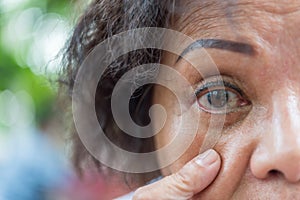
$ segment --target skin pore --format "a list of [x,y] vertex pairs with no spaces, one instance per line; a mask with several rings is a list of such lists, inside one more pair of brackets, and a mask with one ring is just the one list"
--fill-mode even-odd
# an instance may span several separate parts
[[[300,51],[300,1],[257,0],[251,1],[242,0],[238,1],[209,1],[197,0],[195,1],[182,1],[180,5],[185,7],[180,16],[174,24],[174,29],[186,34],[196,40],[207,39],[215,39],[247,44],[253,48],[254,53],[250,54],[218,48],[206,48],[206,50],[218,67],[220,74],[210,74],[203,78],[185,59],[178,59],[178,55],[167,53],[163,55],[162,63],[171,66],[182,74],[197,89],[202,88],[201,92],[197,94],[199,109],[194,112],[203,112],[195,140],[186,152],[175,162],[170,166],[162,170],[162,175],[168,175],[177,171],[186,163],[196,156],[204,142],[210,116],[225,116],[225,122],[223,130],[214,147],[221,156],[222,162],[221,170],[213,183],[202,192],[196,195],[193,199],[300,199],[300,193],[300,65],[299,55]],[[179,106],[173,94],[164,87],[155,86],[153,101],[166,109],[168,116],[164,127],[155,139],[158,149],[169,143],[176,133],[177,124],[181,117],[174,111]],[[225,91],[218,86],[218,81],[221,77],[225,83]],[[231,107],[228,112],[222,112],[222,105]],[[186,55],[198,54],[196,50],[191,50]],[[199,63],[198,67],[205,66],[205,63]],[[207,90],[219,91],[213,94]],[[208,106],[212,104],[216,106],[213,108]],[[220,96],[223,101],[217,101]],[[168,155],[158,155],[163,158]]]

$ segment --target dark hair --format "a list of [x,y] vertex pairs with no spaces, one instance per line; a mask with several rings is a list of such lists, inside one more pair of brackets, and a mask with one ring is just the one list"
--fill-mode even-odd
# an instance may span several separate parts
[[[77,71],[82,62],[97,44],[114,35],[127,30],[145,27],[169,27],[174,16],[172,10],[174,7],[175,0],[165,0],[161,1],[155,0],[140,0],[136,1],[130,0],[94,0],[88,7],[79,20],[69,41],[67,44],[64,56],[64,67],[62,79],[63,81],[62,88],[67,87],[70,100]],[[139,65],[149,63],[159,63],[162,51],[158,49],[144,49],[131,52],[126,55],[120,57],[108,67],[98,83],[95,102],[95,107],[99,122],[105,133],[108,138],[117,145],[124,149],[134,152],[149,152],[154,150],[154,145],[153,138],[134,138],[122,132],[117,126],[113,118],[110,106],[111,94],[116,83],[125,72]],[[146,125],[149,121],[148,111],[151,104],[151,98],[152,92],[151,85],[145,85],[135,92],[130,101],[130,112],[133,119],[137,124]],[[73,163],[78,172],[81,173],[83,166],[90,161],[95,164],[100,173],[112,170],[105,167],[90,155],[81,142],[73,125],[71,132]],[[143,183],[155,174],[149,174],[136,176],[134,181]],[[153,70],[149,69],[149,73],[153,73]]]

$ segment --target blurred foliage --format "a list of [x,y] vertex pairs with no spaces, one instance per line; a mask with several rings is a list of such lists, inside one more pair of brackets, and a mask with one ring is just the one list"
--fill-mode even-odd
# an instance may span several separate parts
[[0,89],[0,93],[6,90],[13,92],[23,91],[27,92],[32,99],[34,104],[35,120],[35,124],[38,125],[46,120],[51,114],[56,92],[56,82],[51,80],[57,79],[57,72],[60,67],[58,62],[54,62],[51,67],[47,65],[52,62],[51,59],[56,59],[52,56],[59,53],[58,49],[62,47],[70,31],[70,22],[73,14],[75,2],[67,0],[0,0]]

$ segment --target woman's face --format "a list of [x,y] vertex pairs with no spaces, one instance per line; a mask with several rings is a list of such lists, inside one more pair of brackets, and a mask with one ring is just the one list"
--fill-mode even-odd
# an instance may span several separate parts
[[[254,199],[300,199],[300,36],[300,1],[257,0],[251,1],[242,0],[238,1],[185,1],[180,4],[185,7],[173,28],[197,40],[202,39],[212,39],[219,40],[219,46],[214,48],[206,48],[206,50],[218,67],[220,74],[214,74],[204,77],[197,73],[191,64],[184,59],[180,59],[177,63],[178,56],[170,53],[165,53],[163,57],[163,63],[177,70],[198,90],[196,103],[200,108],[196,111],[201,113],[201,118],[195,139],[190,147],[178,160],[168,167],[163,169],[162,173],[166,175],[173,173],[198,154],[205,138],[210,118],[225,117],[225,123],[220,136],[216,139],[214,148],[220,153],[222,160],[222,166],[218,176],[212,184],[197,197],[205,199],[224,199],[228,198],[241,199],[249,198]],[[165,126],[155,138],[157,147],[160,148],[170,142],[176,133],[178,121],[180,117],[175,111],[179,105],[170,91],[164,87],[156,86],[154,92],[154,102],[162,105],[166,108],[168,116]],[[221,77],[226,90],[219,85]],[[162,158],[167,155],[158,155]],[[192,54],[193,49],[188,54]],[[223,107],[227,107],[226,112]]]

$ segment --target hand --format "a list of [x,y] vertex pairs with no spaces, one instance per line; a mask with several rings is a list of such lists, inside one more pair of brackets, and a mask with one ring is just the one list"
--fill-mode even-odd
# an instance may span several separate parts
[[215,178],[219,170],[221,164],[221,160],[219,154],[213,150],[209,150],[199,155],[186,164],[182,169],[177,172],[158,181],[152,184],[144,186],[136,190],[133,197],[133,200],[142,200],[165,199],[169,200],[172,199],[176,200],[183,199],[189,199],[206,188]]

